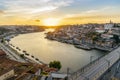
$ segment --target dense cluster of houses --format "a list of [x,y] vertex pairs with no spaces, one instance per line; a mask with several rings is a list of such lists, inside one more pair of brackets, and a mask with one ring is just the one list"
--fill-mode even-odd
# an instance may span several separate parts
[[4,51],[0,50],[0,80],[64,80],[67,75],[65,74],[58,74],[56,73],[57,69],[53,68],[50,68],[46,65],[39,64],[35,63],[24,63],[12,60],[13,59],[9,59],[9,57]]
[[52,40],[56,40],[62,42],[78,45],[83,45],[83,44],[88,46],[92,48],[96,48],[97,45],[97,48],[100,47],[105,49],[105,47],[107,51],[110,48],[111,49],[119,45],[118,44],[118,43],[115,42],[114,35],[118,36],[119,40],[120,38],[120,24],[118,24],[112,23],[110,20],[110,23],[102,24],[91,24],[75,25],[70,25],[62,27],[57,29],[53,32],[48,32],[47,34],[47,38]]

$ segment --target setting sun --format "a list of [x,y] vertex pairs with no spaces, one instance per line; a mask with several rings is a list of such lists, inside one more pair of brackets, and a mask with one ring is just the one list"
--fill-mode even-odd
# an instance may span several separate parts
[[43,20],[43,24],[46,26],[55,26],[59,24],[60,19],[52,18],[48,18]]

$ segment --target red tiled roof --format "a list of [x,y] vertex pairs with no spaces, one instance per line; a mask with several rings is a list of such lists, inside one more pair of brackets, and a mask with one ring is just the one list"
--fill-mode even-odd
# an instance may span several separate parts
[[54,72],[58,71],[58,69],[54,68],[46,68],[45,71],[48,72]]
[[0,50],[0,56],[6,55],[6,53],[4,51]]
[[19,62],[14,61],[9,59],[5,57],[4,58],[0,58],[0,75],[2,75],[10,70],[14,68],[15,65],[19,63]]

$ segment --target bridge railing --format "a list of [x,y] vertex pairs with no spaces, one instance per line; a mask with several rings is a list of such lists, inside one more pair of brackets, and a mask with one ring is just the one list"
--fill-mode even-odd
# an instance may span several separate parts
[[[86,65],[75,72],[71,74],[70,75],[68,78],[68,80],[73,78],[73,77],[76,78],[81,75],[81,74],[85,72],[89,69],[94,65],[98,63],[100,60],[101,59],[107,54],[103,55],[100,57],[99,57]],[[73,79],[73,80],[74,80],[75,79]]]
[[[86,79],[84,80],[86,80],[88,79],[80,74],[82,74],[91,68],[93,67],[91,66],[93,66],[100,62],[103,58],[107,58],[108,56],[108,55],[104,55],[91,62],[85,66],[73,73],[68,77],[68,80],[75,80],[79,77],[81,76],[83,79],[82,80]],[[117,59],[120,59],[120,51],[117,51],[117,55],[119,52],[119,58]],[[120,50],[116,48],[119,48],[117,47],[112,51],[117,50],[115,49]],[[109,56],[110,55],[114,53],[109,53]],[[115,61],[116,61],[116,60],[115,59]]]

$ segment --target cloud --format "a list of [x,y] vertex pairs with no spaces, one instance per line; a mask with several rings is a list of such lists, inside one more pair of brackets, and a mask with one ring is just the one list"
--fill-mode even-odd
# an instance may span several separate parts
[[4,11],[2,10],[0,10],[0,14],[4,14]]
[[4,0],[4,7],[6,8],[6,12],[9,13],[17,13],[26,14],[30,14],[35,13],[33,14],[47,11],[51,11],[61,7],[69,6],[72,2],[74,0]]
[[68,14],[62,17],[64,18],[68,18],[79,17],[83,17],[96,16],[101,16],[107,14],[108,16],[108,13],[106,12],[105,14],[105,11],[108,11],[112,10],[116,7],[111,6],[107,6],[99,9],[93,9],[85,11],[81,11],[80,13],[74,14]]
[[96,13],[104,11],[115,8],[116,7],[110,6],[109,6],[99,9],[97,9],[89,10],[82,13]]
[[109,16],[105,15],[93,15],[89,16],[83,16],[71,17],[65,18],[63,19],[70,20],[83,20],[90,19],[88,20],[95,19],[103,19],[114,18],[118,18],[119,17],[120,19],[120,16],[118,15],[113,15],[111,16],[107,15]]

